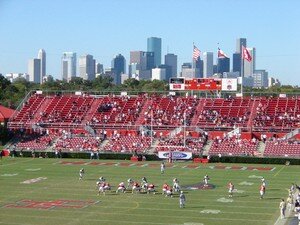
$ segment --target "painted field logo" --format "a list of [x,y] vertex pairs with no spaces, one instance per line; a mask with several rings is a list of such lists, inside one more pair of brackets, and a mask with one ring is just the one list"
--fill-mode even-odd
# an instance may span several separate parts
[[26,169],[26,171],[32,171],[32,172],[41,170],[41,168],[33,168],[35,169],[31,168],[27,168],[29,169]]
[[205,225],[202,223],[191,222],[187,222],[182,225]]
[[237,193],[244,193],[246,191],[242,190],[234,189],[234,191],[232,192]]
[[207,209],[209,210],[204,210],[200,211],[200,213],[207,214],[218,214],[222,211],[218,210],[211,210]]
[[250,175],[249,178],[258,179],[264,178],[262,176]]
[[250,186],[254,185],[253,184],[253,183],[245,181],[240,183],[239,184],[239,185]]
[[6,177],[10,177],[19,175],[17,174],[19,173],[16,173],[12,174],[3,174],[0,176]]
[[37,178],[26,180],[20,183],[25,184],[30,184],[42,181],[42,180],[46,180],[48,178],[46,177],[39,177]]
[[216,188],[214,187],[216,186],[212,184],[208,184],[206,185],[202,182],[200,183],[194,184],[182,186],[183,189],[188,190],[208,190]]
[[13,204],[9,204],[4,206],[4,207],[9,208],[24,208],[41,209],[45,209],[64,208],[75,208],[79,209],[84,208],[90,205],[98,203],[100,201],[91,201],[71,200],[64,200],[44,201],[24,200],[22,200]]
[[220,198],[216,200],[219,202],[226,203],[229,203],[233,202],[233,199],[229,199],[222,197],[224,198]]

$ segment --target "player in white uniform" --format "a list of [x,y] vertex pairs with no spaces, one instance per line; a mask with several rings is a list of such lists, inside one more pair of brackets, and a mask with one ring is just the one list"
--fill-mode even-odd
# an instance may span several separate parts
[[262,177],[261,181],[263,186],[267,187],[266,186],[266,181],[264,177]]
[[106,181],[107,180],[103,177],[100,177],[96,183],[97,187],[98,186]]
[[165,163],[163,161],[160,166],[161,174],[164,174],[165,170]]
[[142,180],[141,184],[141,188],[146,192],[148,184],[146,177],[143,177]]
[[184,208],[185,206],[186,198],[183,192],[184,191],[181,191],[179,197],[179,202],[180,208]]
[[116,191],[116,193],[123,192],[121,193],[125,193],[126,189],[125,184],[126,183],[122,182],[121,183],[120,182]]
[[286,204],[284,200],[285,199],[281,199],[281,201],[279,205],[280,212],[281,218],[282,219],[286,218],[285,217]]
[[203,182],[204,180],[204,186],[208,186],[208,182],[210,178],[209,178],[207,174],[204,176]]
[[82,180],[83,178],[83,176],[85,172],[83,168],[81,168],[79,172],[79,180]]
[[180,189],[179,180],[176,178],[174,178],[173,181],[173,186],[174,192],[179,192],[181,188]]
[[233,197],[234,185],[232,182],[229,182],[228,187],[228,191],[230,199],[231,198]]
[[127,188],[125,189],[129,189],[131,187],[132,188],[134,182],[130,177],[127,181]]

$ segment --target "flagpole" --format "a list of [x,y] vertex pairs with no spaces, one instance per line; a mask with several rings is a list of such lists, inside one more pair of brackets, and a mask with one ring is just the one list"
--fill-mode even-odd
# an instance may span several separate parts
[[[192,54],[193,52],[192,57],[192,68],[193,70],[195,66],[194,63],[195,65],[194,61],[194,56],[193,58],[194,51],[194,46],[195,46],[193,41],[193,45]],[[194,73],[194,78],[195,76],[195,71]]]
[[243,96],[243,84],[244,70],[244,61],[243,52],[242,50],[241,57],[241,61],[242,59],[241,64],[241,96]]

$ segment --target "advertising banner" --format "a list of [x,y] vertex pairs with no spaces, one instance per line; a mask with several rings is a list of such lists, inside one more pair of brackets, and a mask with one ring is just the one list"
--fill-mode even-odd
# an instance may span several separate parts
[[173,151],[172,152],[168,151],[159,151],[158,154],[159,158],[162,159],[167,159],[178,160],[182,159],[186,160],[187,159],[191,159],[192,157],[192,153],[190,152]]

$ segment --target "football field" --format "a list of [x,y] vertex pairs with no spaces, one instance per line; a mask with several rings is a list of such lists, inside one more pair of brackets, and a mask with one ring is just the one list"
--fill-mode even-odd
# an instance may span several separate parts
[[[102,160],[23,158],[3,158],[0,163],[0,224],[11,225],[99,225],[140,225],[165,225],[169,224],[176,225],[271,225],[278,223],[280,199],[287,197],[289,188],[293,182],[300,184],[300,166],[237,164],[195,164],[191,162],[176,162],[172,164],[166,164],[166,171],[162,175],[160,171],[160,162],[147,161],[143,162],[117,161]],[[133,193],[129,190],[125,193],[115,194],[116,187],[122,181],[126,183],[128,178],[141,182],[141,177],[146,177],[149,183],[153,183],[156,188],[157,194]],[[178,179],[186,197],[186,208],[179,208],[178,192],[172,197],[164,197],[161,190],[164,183],[171,185],[174,178]],[[112,185],[112,190],[98,196],[96,182],[101,175]],[[266,179],[266,195],[260,200],[259,191],[262,176]],[[228,197],[228,184],[231,180],[235,186],[235,191],[232,198]],[[202,179],[206,174],[210,177],[209,188],[203,189]],[[84,178],[79,181],[79,171],[83,167],[85,171]],[[287,225],[291,218],[285,220]]]

